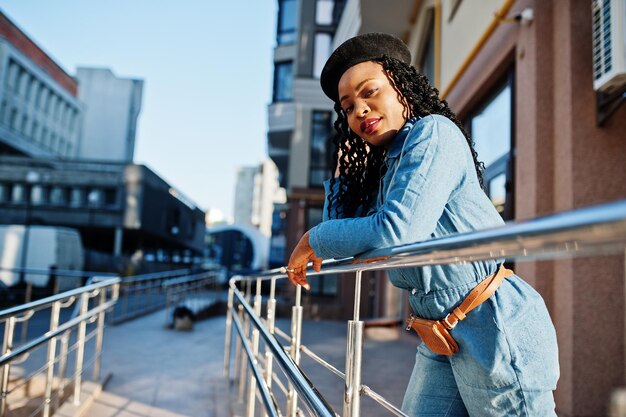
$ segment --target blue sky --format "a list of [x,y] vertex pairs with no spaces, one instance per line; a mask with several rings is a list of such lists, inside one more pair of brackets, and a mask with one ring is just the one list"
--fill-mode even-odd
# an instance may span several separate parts
[[118,77],[140,78],[144,80],[143,106],[139,118],[134,162],[144,163],[198,204],[203,209],[216,208],[228,215],[232,213],[237,166],[258,164],[266,158],[267,106],[271,99],[272,49],[275,43],[276,0],[176,0],[0,0],[0,8],[45,51],[73,76],[77,66],[109,67]]

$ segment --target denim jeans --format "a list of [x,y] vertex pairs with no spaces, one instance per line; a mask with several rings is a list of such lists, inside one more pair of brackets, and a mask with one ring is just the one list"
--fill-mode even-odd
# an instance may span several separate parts
[[503,416],[543,417],[556,416],[553,394],[559,374],[556,335],[543,300],[529,285],[515,275],[506,279],[493,296],[473,311],[450,332],[458,342],[460,350],[451,357],[434,354],[423,344],[418,345],[415,365],[405,395],[402,408],[409,416],[474,416],[478,417]]

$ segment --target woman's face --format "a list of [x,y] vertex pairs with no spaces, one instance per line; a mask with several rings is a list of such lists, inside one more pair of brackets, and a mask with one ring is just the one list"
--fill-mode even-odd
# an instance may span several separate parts
[[405,105],[400,101],[400,96],[391,84],[381,64],[371,61],[367,61],[350,67],[342,76],[338,85],[338,91],[340,99],[340,104],[345,113],[350,129],[369,144],[387,147],[391,142],[396,134],[406,122],[408,112]]

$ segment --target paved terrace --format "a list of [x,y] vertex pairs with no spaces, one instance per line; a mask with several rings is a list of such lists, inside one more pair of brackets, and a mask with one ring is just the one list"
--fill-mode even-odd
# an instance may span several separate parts
[[[228,415],[242,415],[243,408],[237,401],[237,386],[232,387],[229,401],[227,386],[222,379],[225,320],[224,316],[213,317],[196,323],[193,332],[176,331],[165,328],[165,312],[159,312],[121,325],[108,327],[105,332],[105,347],[102,370],[104,375],[111,373],[112,377],[99,397],[86,414],[90,417],[221,417]],[[411,372],[417,340],[408,336],[393,340],[366,337],[364,351],[363,383],[389,399],[393,404],[400,405],[405,387]],[[340,369],[344,369],[346,323],[330,321],[304,321],[303,343]],[[343,381],[304,355],[301,366],[339,415],[342,409]],[[362,416],[387,416],[392,415],[368,398],[363,398]],[[279,320],[277,325],[286,332],[289,328],[288,320]]]

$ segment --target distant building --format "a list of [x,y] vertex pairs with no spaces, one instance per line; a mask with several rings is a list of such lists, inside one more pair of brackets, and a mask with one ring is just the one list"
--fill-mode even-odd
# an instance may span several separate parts
[[44,160],[0,155],[0,224],[53,225],[74,228],[80,232],[83,244],[87,250],[86,266],[92,270],[109,270],[128,266],[126,260],[133,259],[135,271],[158,269],[150,264],[191,264],[199,261],[203,250],[205,225],[204,212],[150,169],[142,165],[94,162]]
[[137,119],[140,111],[143,81],[117,78],[109,69],[80,68],[75,79],[69,75],[4,14],[0,11],[0,224],[57,226],[78,229],[85,252],[85,268],[96,271],[112,270],[124,274],[190,265],[201,261],[205,231],[204,212],[163,179],[146,167],[133,164]]
[[76,80],[67,73],[0,11],[0,153],[42,158],[73,158],[77,157],[82,119],[82,105],[77,95],[78,86]]
[[275,204],[285,203],[284,191],[279,187],[278,176],[278,171],[275,164],[271,160],[267,160],[257,167],[243,167],[239,168],[237,175],[235,195],[234,218],[234,223],[240,225],[248,225],[256,228],[265,236],[269,238],[272,233],[272,218]]
[[78,97],[84,105],[83,115],[82,134],[76,157],[80,159],[113,161],[129,163],[133,162],[137,121],[141,108],[143,81],[139,79],[129,79],[116,77],[111,70],[104,68],[78,68],[76,76],[78,83]]

